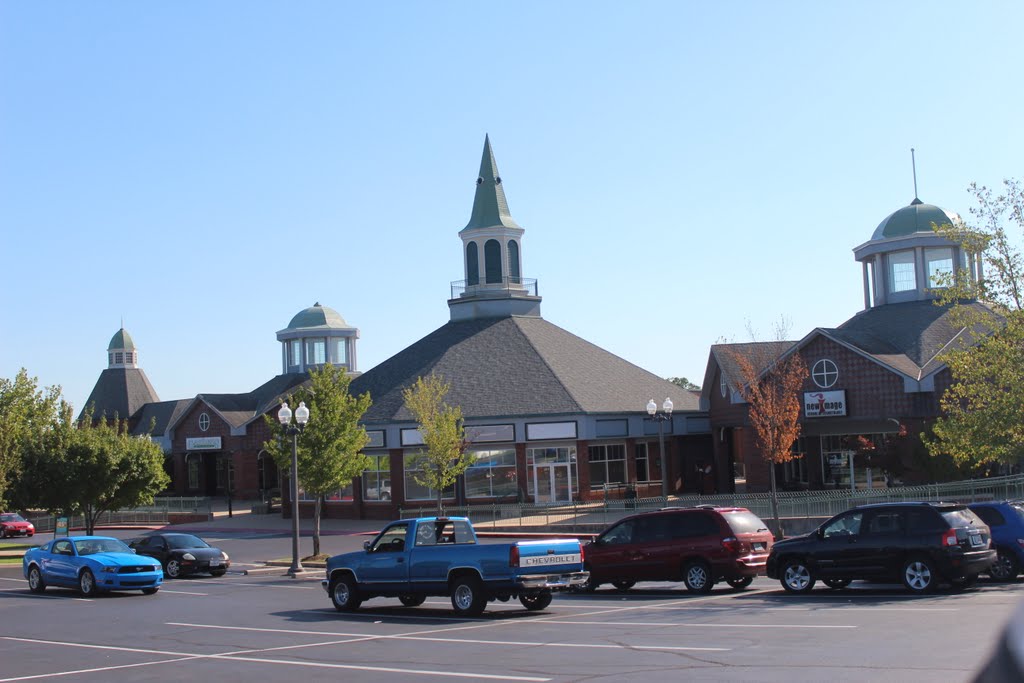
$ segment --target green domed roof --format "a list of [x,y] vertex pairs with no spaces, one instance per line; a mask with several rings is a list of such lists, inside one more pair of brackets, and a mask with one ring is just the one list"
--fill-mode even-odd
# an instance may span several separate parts
[[113,350],[135,350],[135,345],[129,333],[122,327],[111,339],[108,347],[108,351]]
[[317,302],[311,307],[305,309],[294,316],[288,325],[288,329],[313,328],[317,327],[340,328],[348,328],[349,326],[339,313],[331,308],[323,306]]
[[872,236],[872,240],[906,236],[919,232],[932,233],[932,223],[940,226],[947,223],[954,223],[961,219],[958,215],[934,205],[923,203],[916,197],[910,205],[902,208],[891,214],[880,223]]

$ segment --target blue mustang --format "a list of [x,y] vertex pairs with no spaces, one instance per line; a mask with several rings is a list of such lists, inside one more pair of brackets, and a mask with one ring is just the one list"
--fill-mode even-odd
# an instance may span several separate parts
[[161,565],[151,558],[137,555],[121,541],[115,538],[96,536],[81,536],[70,538],[58,538],[37,548],[30,549],[23,557],[23,572],[33,593],[42,593],[48,585],[71,587],[77,587],[82,595],[88,597],[100,591],[125,590],[139,590],[148,595],[155,594],[162,583],[163,575]]

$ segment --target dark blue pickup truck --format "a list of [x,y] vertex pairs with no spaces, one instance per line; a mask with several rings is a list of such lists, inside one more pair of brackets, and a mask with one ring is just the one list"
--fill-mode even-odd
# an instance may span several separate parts
[[393,521],[373,539],[364,543],[364,550],[335,556],[329,559],[323,584],[338,611],[357,610],[363,601],[375,597],[397,597],[406,606],[419,606],[429,596],[450,596],[455,612],[465,617],[481,614],[490,600],[506,601],[516,597],[528,610],[542,610],[550,604],[553,591],[584,584],[589,576],[583,569],[582,547],[578,539],[555,539],[496,544],[479,544],[469,519],[457,517],[433,517]]

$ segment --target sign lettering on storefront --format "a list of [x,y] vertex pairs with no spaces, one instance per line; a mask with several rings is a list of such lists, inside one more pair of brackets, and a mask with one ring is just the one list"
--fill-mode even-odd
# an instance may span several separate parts
[[219,450],[222,448],[221,441],[221,437],[208,437],[186,438],[186,449],[190,451],[209,450]]
[[832,391],[804,392],[804,413],[807,418],[818,417],[843,416],[847,415],[845,394],[845,390]]

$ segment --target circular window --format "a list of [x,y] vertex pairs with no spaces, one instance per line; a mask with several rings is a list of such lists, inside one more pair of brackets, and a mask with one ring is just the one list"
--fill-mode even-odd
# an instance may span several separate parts
[[204,432],[207,431],[210,425],[210,419],[207,413],[203,412],[199,417],[199,422],[198,420],[200,430]]
[[838,369],[835,363],[828,359],[823,359],[816,362],[812,368],[811,375],[814,382],[819,388],[828,388],[834,385],[838,379]]

